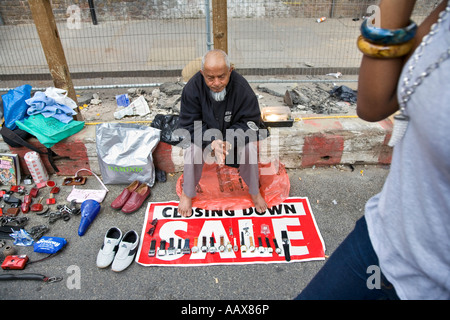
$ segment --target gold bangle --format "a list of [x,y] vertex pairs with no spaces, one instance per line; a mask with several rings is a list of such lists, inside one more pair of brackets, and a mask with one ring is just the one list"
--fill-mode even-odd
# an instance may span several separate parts
[[414,46],[415,40],[413,39],[403,44],[393,45],[389,45],[375,44],[368,41],[363,36],[359,36],[357,42],[358,49],[365,55],[373,58],[382,59],[390,59],[402,57],[410,53]]

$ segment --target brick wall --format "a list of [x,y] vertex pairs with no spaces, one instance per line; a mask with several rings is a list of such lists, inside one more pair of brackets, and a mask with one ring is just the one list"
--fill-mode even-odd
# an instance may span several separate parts
[[[360,17],[364,15],[368,6],[378,2],[377,0],[283,0],[228,0],[228,17],[310,17],[317,18],[323,16],[339,18],[346,18]],[[204,18],[204,0],[187,0],[183,1],[175,0],[94,0],[96,16],[98,21],[133,20],[159,18]],[[31,16],[27,0],[0,0],[0,24],[11,25],[31,22]],[[86,22],[92,21],[87,0],[51,0],[55,18],[59,21],[64,21],[75,12],[67,9],[74,4],[79,10],[81,21]],[[429,12],[435,5],[435,1],[418,0],[417,11]]]

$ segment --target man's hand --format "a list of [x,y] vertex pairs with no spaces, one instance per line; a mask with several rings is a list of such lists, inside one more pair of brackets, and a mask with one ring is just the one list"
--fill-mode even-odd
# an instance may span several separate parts
[[222,165],[225,163],[225,159],[229,152],[227,151],[232,148],[231,144],[226,141],[224,141],[217,139],[218,140],[214,140],[211,144],[211,147],[215,157],[216,161],[217,164]]

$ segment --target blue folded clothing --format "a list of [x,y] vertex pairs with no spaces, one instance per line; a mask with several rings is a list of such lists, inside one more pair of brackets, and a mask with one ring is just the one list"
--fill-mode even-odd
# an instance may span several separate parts
[[45,118],[51,117],[55,118],[64,123],[68,123],[73,120],[73,115],[77,114],[73,109],[65,105],[57,103],[54,99],[47,96],[43,92],[37,91],[32,98],[28,99],[25,101],[29,106],[27,113],[29,115],[42,114]]

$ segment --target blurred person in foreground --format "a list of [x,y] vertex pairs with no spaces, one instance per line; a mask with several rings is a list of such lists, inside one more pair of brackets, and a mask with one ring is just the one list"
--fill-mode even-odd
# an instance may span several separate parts
[[389,145],[394,146],[390,172],[381,191],[367,202],[364,216],[356,223],[355,228],[331,256],[323,267],[296,299],[450,299],[450,93],[450,1],[444,0],[418,27],[410,20],[416,1],[410,0],[382,0],[380,4],[380,18],[378,28],[365,21],[361,27],[361,35],[358,39],[358,47],[363,53],[359,77],[357,112],[360,118],[370,122],[380,121],[395,113],[394,129]]

